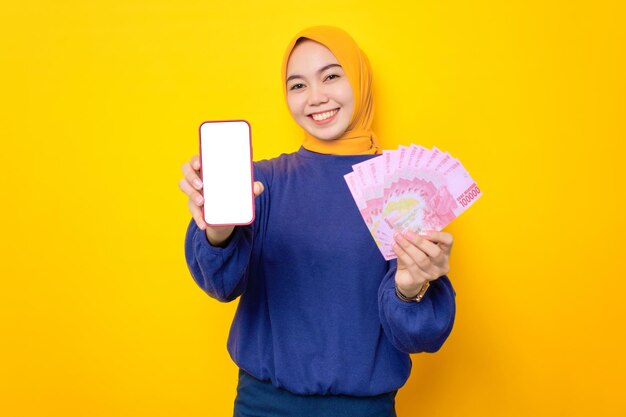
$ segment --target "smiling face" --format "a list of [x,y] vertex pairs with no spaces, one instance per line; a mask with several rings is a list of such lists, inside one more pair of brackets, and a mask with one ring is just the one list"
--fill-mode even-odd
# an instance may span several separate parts
[[306,39],[296,45],[291,53],[287,66],[287,100],[290,111],[294,119],[303,129],[316,138],[323,140],[332,140],[341,137],[349,127],[354,107],[354,95],[350,84],[340,64],[330,50],[319,43]]

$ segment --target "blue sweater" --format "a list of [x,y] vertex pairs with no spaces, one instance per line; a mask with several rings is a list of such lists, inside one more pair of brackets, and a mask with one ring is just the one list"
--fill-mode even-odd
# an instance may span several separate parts
[[224,302],[231,301],[241,295],[227,343],[230,356],[238,366],[259,379],[271,381],[273,385],[300,394],[319,394],[376,395],[398,389],[407,381],[411,368],[410,353],[437,351],[451,332],[455,314],[455,293],[447,276],[443,276],[432,283],[421,303],[407,303],[397,298],[394,289],[395,261],[385,261],[375,244],[342,177],[352,170],[352,165],[373,157],[369,155],[344,156],[320,154],[301,148],[297,152],[253,163],[255,180],[263,182],[266,190],[256,200],[256,216],[253,225],[237,227],[226,247],[213,247],[204,232],[191,220],[185,238],[185,254],[189,269],[196,283],[210,296]]

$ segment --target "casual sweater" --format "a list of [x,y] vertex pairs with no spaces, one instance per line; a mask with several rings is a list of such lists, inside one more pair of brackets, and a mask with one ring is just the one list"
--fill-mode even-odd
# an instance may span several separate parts
[[397,260],[385,261],[378,249],[353,200],[343,176],[352,170],[352,166],[376,155],[345,156],[321,154],[301,148],[297,152],[253,163],[255,180],[263,183],[265,190],[255,201],[255,221],[249,226],[237,226],[225,248],[212,246],[203,231],[191,220],[185,238],[185,254],[189,269],[196,283],[211,297],[224,302],[240,298],[227,342],[228,353],[238,366],[257,378],[297,394],[320,394],[370,396],[392,391],[404,385],[412,368],[409,353],[438,351],[452,330],[455,313],[455,294],[447,275],[434,280],[420,303],[407,303],[396,297],[394,284]]

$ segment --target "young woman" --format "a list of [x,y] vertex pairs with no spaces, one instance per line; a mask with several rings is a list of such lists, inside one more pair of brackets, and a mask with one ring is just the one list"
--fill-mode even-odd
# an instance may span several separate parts
[[396,234],[394,249],[398,260],[385,261],[362,219],[343,177],[356,164],[380,154],[380,147],[371,127],[373,112],[370,64],[350,35],[335,27],[322,26],[305,29],[291,40],[282,62],[282,84],[291,115],[304,131],[304,142],[297,152],[254,163],[256,218],[250,226],[208,227],[201,218],[202,188],[198,175],[199,161],[197,155],[182,167],[185,175],[179,186],[188,196],[192,218],[186,234],[185,253],[189,269],[196,283],[213,298],[230,302],[241,295],[227,343],[229,353],[240,369],[234,416],[395,416],[395,394],[408,378],[411,368],[410,353],[437,351],[451,332],[455,314],[455,293],[447,276],[452,238],[451,234],[433,231],[424,236],[408,231]]

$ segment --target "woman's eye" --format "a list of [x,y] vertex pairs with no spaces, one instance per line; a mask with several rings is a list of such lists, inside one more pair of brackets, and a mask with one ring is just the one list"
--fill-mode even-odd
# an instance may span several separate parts
[[327,76],[327,79],[332,79],[337,78],[340,76],[336,74],[331,74]]
[[299,83],[300,84],[295,84],[289,89],[292,90],[299,89],[303,87],[303,84]]

